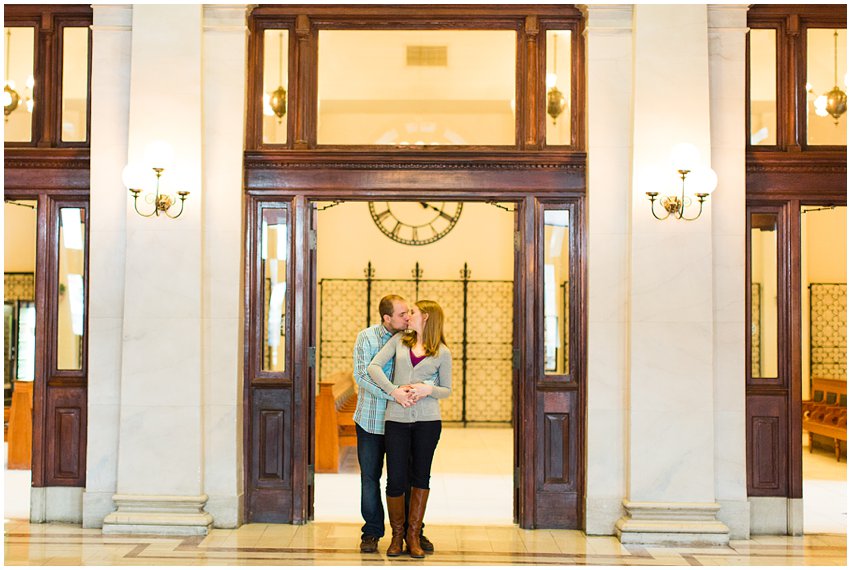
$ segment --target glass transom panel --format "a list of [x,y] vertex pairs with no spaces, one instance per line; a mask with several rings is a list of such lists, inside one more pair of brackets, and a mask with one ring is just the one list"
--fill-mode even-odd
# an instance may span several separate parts
[[347,145],[385,145],[411,147],[439,145],[515,145],[516,32],[512,30],[320,30],[318,54],[318,144]]

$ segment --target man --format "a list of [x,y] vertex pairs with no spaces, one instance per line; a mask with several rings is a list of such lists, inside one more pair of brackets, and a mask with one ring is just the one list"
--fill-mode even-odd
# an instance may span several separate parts
[[[408,325],[408,307],[404,299],[397,295],[389,295],[382,298],[378,304],[381,323],[362,330],[358,335],[353,350],[354,378],[359,388],[357,406],[353,417],[357,436],[357,451],[361,474],[361,510],[365,523],[362,528],[360,551],[366,553],[377,552],[379,539],[384,535],[384,511],[381,499],[380,480],[384,462],[384,418],[387,401],[393,399],[403,406],[408,407],[416,401],[416,394],[401,386],[388,395],[373,383],[367,372],[367,366],[388,340],[395,334],[406,329]],[[427,552],[433,552],[434,547],[427,538],[421,535],[421,547]],[[388,377],[392,377],[393,364],[392,360],[387,363],[384,370]]]

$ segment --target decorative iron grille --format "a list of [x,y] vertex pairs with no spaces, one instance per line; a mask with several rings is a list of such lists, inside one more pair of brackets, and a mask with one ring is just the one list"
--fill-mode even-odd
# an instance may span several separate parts
[[809,285],[810,295],[810,378],[824,378],[846,380],[847,366],[847,285],[843,283],[813,283]]
[[353,347],[356,336],[364,328],[378,321],[378,302],[385,295],[396,294],[408,299],[431,299],[441,305],[445,314],[445,336],[453,357],[453,397],[440,401],[443,421],[507,423],[512,421],[512,400],[513,282],[508,280],[473,280],[466,263],[457,280],[431,280],[422,278],[423,273],[418,262],[412,271],[412,279],[374,279],[375,270],[370,262],[365,270],[363,279],[324,278],[319,281],[319,333],[318,378],[352,368]]

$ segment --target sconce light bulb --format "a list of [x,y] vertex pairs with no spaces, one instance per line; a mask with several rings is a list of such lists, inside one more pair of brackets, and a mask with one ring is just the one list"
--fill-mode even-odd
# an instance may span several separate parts
[[805,86],[806,91],[808,92],[812,92],[813,88],[811,83],[809,82],[807,82]]
[[122,182],[127,189],[140,190],[142,189],[147,179],[152,177],[151,172],[138,163],[128,163],[124,168],[122,172]]
[[11,79],[7,79],[5,83],[5,86],[7,86],[11,89],[15,89],[15,81]]
[[700,151],[696,146],[690,143],[679,143],[672,148],[670,158],[672,164],[675,170],[686,170],[693,171],[700,165]]
[[144,152],[145,163],[151,168],[159,168],[166,169],[170,167],[172,163],[174,155],[174,151],[172,146],[167,141],[157,140],[148,144]]
[[263,93],[263,114],[266,116],[274,116],[275,114],[270,104],[271,95],[267,93]]
[[827,95],[821,95],[815,99],[814,104],[817,113],[820,111],[826,112],[828,101]]
[[9,91],[4,91],[3,94],[3,103],[4,107],[7,107],[11,105],[13,101],[13,97]]
[[547,73],[546,76],[546,86],[547,90],[549,90],[556,86],[557,80],[557,74],[555,73]]
[[716,189],[718,182],[718,177],[714,170],[710,167],[699,167],[690,173],[687,178],[686,185],[686,190],[691,194],[710,194]]
[[31,75],[27,77],[26,83],[26,87],[29,89],[33,89],[35,83],[34,76]]

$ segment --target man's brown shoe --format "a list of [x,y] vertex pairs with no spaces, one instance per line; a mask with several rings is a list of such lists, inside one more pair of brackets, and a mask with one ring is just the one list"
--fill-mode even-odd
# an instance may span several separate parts
[[363,535],[360,545],[360,551],[363,553],[373,553],[377,552],[378,548],[379,537],[377,537],[370,535]]
[[432,554],[434,551],[434,546],[431,541],[427,539],[425,535],[421,533],[420,536],[420,545],[423,551],[427,554]]

